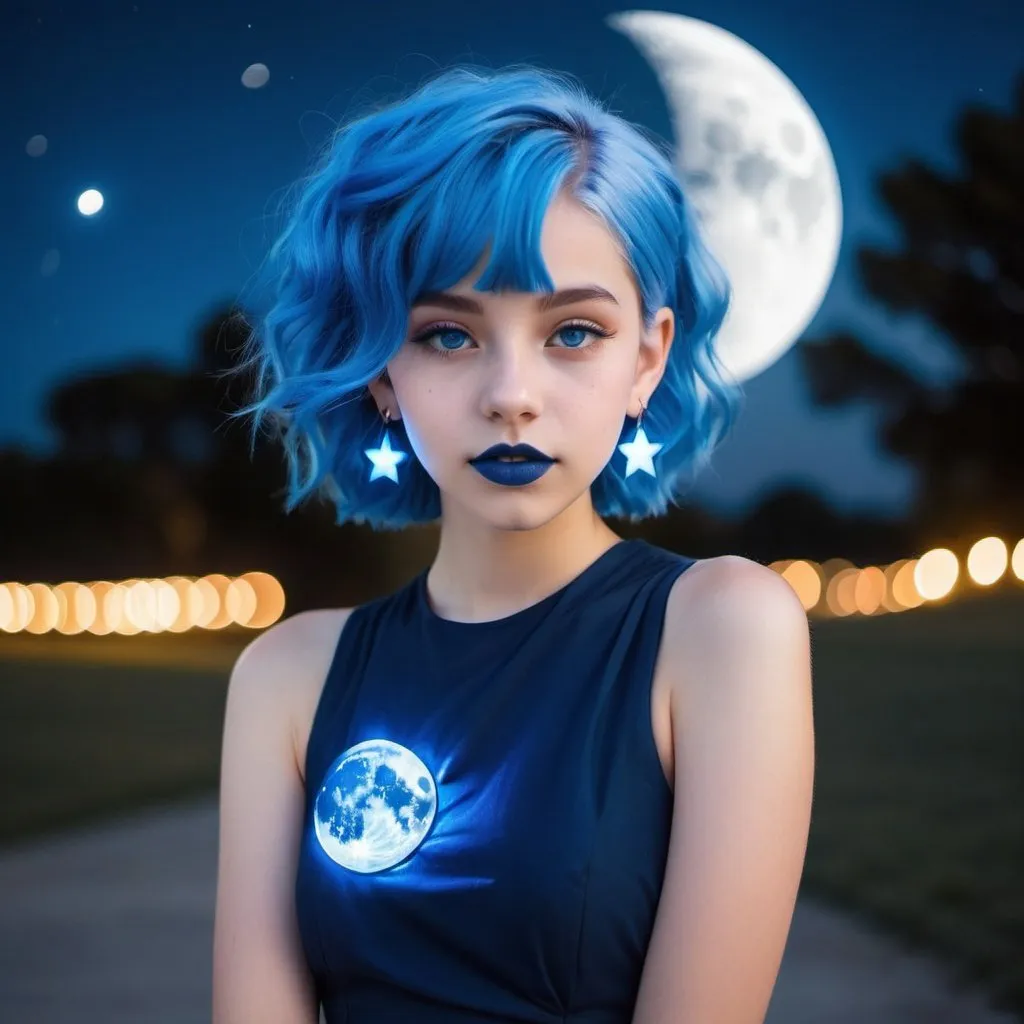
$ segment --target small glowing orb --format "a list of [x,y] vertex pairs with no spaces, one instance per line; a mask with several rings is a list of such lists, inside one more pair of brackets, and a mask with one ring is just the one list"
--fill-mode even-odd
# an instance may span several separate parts
[[104,201],[102,193],[95,189],[87,189],[80,194],[77,201],[77,207],[80,213],[86,216],[91,216],[97,213],[103,207]]
[[320,845],[330,858],[343,867],[359,873],[371,873],[389,868],[405,860],[424,840],[434,819],[437,807],[436,785],[431,773],[417,755],[405,747],[385,739],[373,739],[356,744],[344,752],[328,769],[314,805],[314,826]]
[[270,75],[268,67],[262,63],[253,63],[246,68],[241,77],[241,82],[246,88],[255,89],[263,87],[269,80]]

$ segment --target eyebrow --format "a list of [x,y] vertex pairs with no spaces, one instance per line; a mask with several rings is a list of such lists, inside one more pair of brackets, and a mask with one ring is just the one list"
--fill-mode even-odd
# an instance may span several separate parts
[[[551,293],[545,293],[537,299],[536,306],[541,313],[554,308],[586,300],[598,300],[607,301],[617,306],[618,302],[612,293],[597,285],[585,285]],[[480,302],[471,298],[446,292],[427,291],[422,293],[413,301],[412,306],[430,305],[448,309],[458,312],[482,315],[484,311]]]

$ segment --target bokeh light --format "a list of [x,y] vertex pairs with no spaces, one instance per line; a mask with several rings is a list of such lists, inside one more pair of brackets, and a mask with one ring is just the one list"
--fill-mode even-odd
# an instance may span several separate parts
[[269,80],[270,74],[268,67],[265,64],[257,62],[250,65],[246,68],[242,74],[241,79],[242,84],[247,88],[252,89],[259,89],[266,85]]
[[805,610],[809,611],[817,605],[822,595],[823,588],[821,572],[815,563],[800,559],[790,562],[780,573],[793,588],[800,600]]
[[883,603],[886,591],[886,581],[884,572],[881,568],[874,566],[869,566],[859,570],[855,579],[853,589],[853,597],[855,609],[863,615],[869,615],[885,611]]
[[95,189],[87,189],[80,194],[77,200],[77,208],[80,213],[85,216],[93,216],[101,210],[104,204],[104,199],[102,193]]
[[918,592],[925,600],[936,601],[951,593],[959,575],[959,562],[954,552],[947,548],[935,548],[923,554],[914,569],[914,582]]
[[1000,537],[990,536],[974,542],[968,553],[966,563],[969,576],[978,585],[989,586],[996,582],[1006,571],[1009,562],[1007,546]]
[[1010,562],[1013,573],[1019,580],[1024,581],[1024,538],[1020,538],[1015,545],[1012,553]]

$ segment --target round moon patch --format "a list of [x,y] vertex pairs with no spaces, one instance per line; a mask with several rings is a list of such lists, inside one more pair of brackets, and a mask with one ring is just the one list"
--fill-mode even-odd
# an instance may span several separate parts
[[328,856],[341,866],[358,873],[372,873],[394,866],[407,858],[422,842],[428,833],[437,809],[437,793],[434,779],[422,760],[410,750],[389,740],[373,739],[349,747],[328,769],[314,805],[314,824],[319,843]]

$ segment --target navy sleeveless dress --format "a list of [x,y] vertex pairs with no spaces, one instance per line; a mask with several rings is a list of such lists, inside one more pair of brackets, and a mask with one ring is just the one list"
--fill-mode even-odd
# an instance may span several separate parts
[[640,540],[618,541],[563,588],[515,614],[493,621],[465,623],[440,618],[428,604],[425,570],[395,593],[354,609],[343,627],[312,724],[306,758],[306,805],[294,894],[302,943],[327,1024],[629,1024],[661,891],[672,815],[672,794],[660,764],[651,728],[651,686],[670,588],[694,560]]

